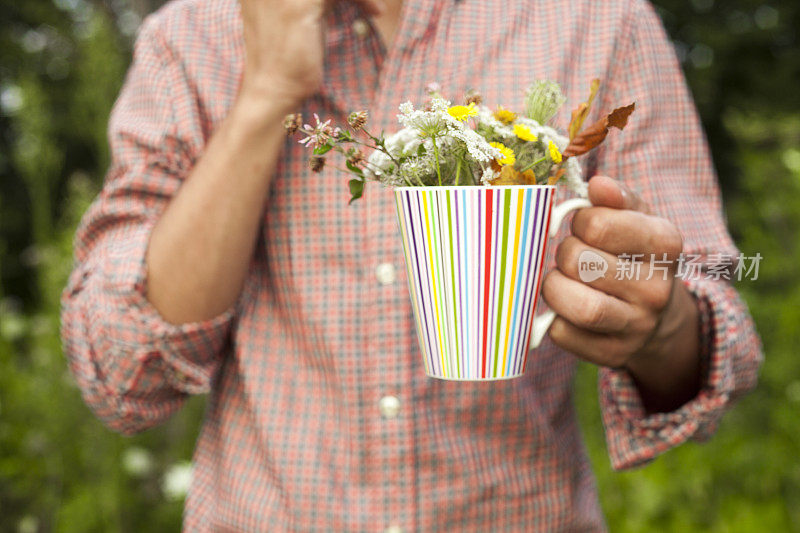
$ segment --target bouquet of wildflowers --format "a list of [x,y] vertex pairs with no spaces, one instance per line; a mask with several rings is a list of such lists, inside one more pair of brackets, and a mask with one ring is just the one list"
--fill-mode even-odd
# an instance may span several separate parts
[[352,200],[362,197],[367,180],[395,187],[532,185],[565,182],[568,187],[582,196],[586,196],[586,185],[583,180],[580,166],[575,157],[588,152],[603,142],[611,127],[624,128],[636,104],[618,108],[588,127],[582,128],[599,87],[599,80],[593,80],[589,99],[574,109],[566,136],[548,124],[566,101],[558,84],[550,81],[540,81],[530,86],[526,93],[524,113],[518,113],[500,106],[492,109],[484,105],[480,95],[473,92],[467,95],[463,104],[453,105],[442,96],[437,85],[428,86],[429,100],[423,108],[415,108],[411,102],[403,103],[399,109],[398,120],[402,128],[392,135],[372,135],[367,129],[368,111],[359,111],[349,114],[346,128],[332,127],[329,120],[323,121],[315,114],[316,125],[304,124],[299,114],[287,115],[285,126],[289,134],[302,133],[305,137],[299,141],[313,150],[310,160],[311,170],[321,172],[331,151],[343,154],[346,172],[353,175],[349,183]]

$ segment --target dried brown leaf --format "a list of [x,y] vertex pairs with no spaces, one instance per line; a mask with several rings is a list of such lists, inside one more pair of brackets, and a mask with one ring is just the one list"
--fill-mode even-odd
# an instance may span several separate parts
[[494,186],[507,185],[536,185],[536,180],[535,175],[532,170],[527,170],[523,173],[521,173],[511,166],[507,165],[501,168],[499,176],[498,176],[489,183]]
[[522,173],[521,172],[521,177],[525,185],[536,185],[537,183],[536,177],[534,171],[529,169]]
[[583,130],[572,138],[567,148],[563,153],[564,158],[578,156],[586,153],[598,146],[604,141],[608,134],[610,127],[615,127],[621,130],[627,125],[628,119],[635,109],[635,102],[627,106],[618,108]]
[[626,126],[629,118],[635,109],[635,102],[627,106],[615,109],[612,113],[608,115],[608,127],[615,127],[621,130]]
[[561,167],[560,167],[555,174],[551,176],[548,180],[548,185],[555,185],[561,178],[565,174],[566,170],[565,168]]
[[600,79],[593,79],[591,83],[590,95],[587,101],[581,104],[574,110],[573,110],[569,127],[569,138],[572,139],[577,135],[589,114],[593,102],[599,90],[600,84]]

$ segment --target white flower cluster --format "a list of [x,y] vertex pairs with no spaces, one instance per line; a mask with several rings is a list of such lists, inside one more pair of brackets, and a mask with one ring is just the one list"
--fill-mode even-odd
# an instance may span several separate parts
[[[396,133],[386,138],[385,145],[388,154],[378,150],[374,151],[369,158],[366,173],[368,178],[378,179],[387,185],[419,184],[424,182],[436,173],[436,161],[434,155],[434,141],[442,159],[458,144],[462,145],[473,161],[478,164],[483,172],[491,161],[502,156],[500,151],[492,146],[485,138],[448,113],[451,103],[447,100],[437,96],[431,99],[430,110],[416,110],[411,102],[406,102],[400,105],[398,119],[404,127]],[[425,148],[423,155],[415,155],[421,145]]]
[[471,129],[463,122],[456,119],[448,112],[452,102],[440,97],[435,97],[431,99],[430,110],[415,110],[411,102],[406,102],[400,105],[399,121],[406,127],[418,130],[419,134],[426,138],[441,137],[443,146],[447,145],[451,139],[457,139],[463,143],[471,157],[476,161],[482,163],[487,163],[496,158],[501,157],[501,153],[496,148],[492,147],[486,139]]
[[493,180],[497,177],[497,173],[493,170],[491,166],[489,166],[484,169],[482,174],[480,178],[480,182],[484,185],[490,185]]
[[[462,161],[472,161],[469,170],[462,167],[463,171],[472,175],[474,183],[488,185],[498,176],[489,163],[502,157],[502,153],[490,144],[486,137],[469,127],[467,123],[458,120],[449,113],[451,102],[435,94],[427,109],[415,109],[410,101],[400,105],[398,119],[403,128],[386,138],[384,145],[387,152],[377,149],[370,155],[364,172],[367,178],[379,181],[386,186],[431,185],[436,184],[437,169],[453,162],[453,153],[462,154]],[[551,127],[527,117],[519,116],[514,122],[528,127],[545,148],[551,141],[563,152],[569,144],[569,139]],[[481,126],[491,130],[490,138],[508,141],[516,139],[513,125],[506,124],[496,118],[494,113],[486,106],[476,106],[477,120]],[[568,188],[584,198],[587,194],[587,187],[583,179],[580,165],[575,158],[567,158],[562,167],[565,171],[563,178]]]
[[427,137],[443,135],[446,131],[448,118],[452,119],[447,111],[447,107],[442,107],[441,103],[443,100],[437,98],[432,101],[430,111],[414,109],[412,102],[405,102],[399,106],[399,111],[398,120],[403,126],[412,130],[416,130]]
[[404,160],[415,154],[420,146],[424,144],[423,140],[415,129],[405,127],[385,139],[385,147],[392,157],[386,153],[380,150],[374,150],[368,159],[365,171],[366,178],[377,180],[388,186],[402,186],[407,184],[401,175],[401,169],[397,167],[394,160]]
[[489,163],[493,160],[502,156],[501,152],[496,148],[492,147],[486,139],[474,131],[461,125],[461,127],[449,130],[449,134],[454,138],[462,142],[470,155],[476,162],[483,163]]
[[191,462],[184,461],[172,465],[167,469],[162,479],[162,491],[167,499],[173,501],[182,499],[187,495],[191,482],[193,470]]

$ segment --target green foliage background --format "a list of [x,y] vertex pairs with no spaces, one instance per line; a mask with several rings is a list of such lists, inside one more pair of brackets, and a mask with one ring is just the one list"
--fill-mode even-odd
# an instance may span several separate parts
[[[203,409],[203,398],[196,398],[166,425],[129,439],[109,432],[88,412],[67,370],[58,335],[58,299],[71,265],[71,241],[78,219],[100,187],[108,161],[105,131],[108,114],[124,77],[134,31],[143,16],[159,4],[159,0],[26,0],[0,0],[0,327],[0,531],[178,531],[182,506],[179,475],[193,448]],[[751,0],[660,0],[656,2],[683,64],[711,143],[724,192],[731,231],[743,253],[763,255],[759,280],[740,284],[763,339],[767,356],[758,388],[727,415],[714,439],[706,445],[688,444],[634,472],[612,473],[607,459],[595,391],[596,370],[582,366],[575,386],[581,421],[597,475],[603,506],[612,531],[800,531],[800,308],[800,283],[796,275],[800,259],[800,97],[796,75],[800,70],[800,5],[794,0],[763,2]]]

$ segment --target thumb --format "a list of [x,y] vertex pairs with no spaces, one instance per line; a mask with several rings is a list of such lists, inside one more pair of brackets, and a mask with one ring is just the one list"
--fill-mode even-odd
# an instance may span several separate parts
[[637,211],[645,213],[649,213],[649,209],[646,203],[634,192],[620,181],[604,176],[598,175],[591,178],[588,185],[588,191],[589,199],[594,206],[600,207],[600,206],[618,209],[624,209]]

